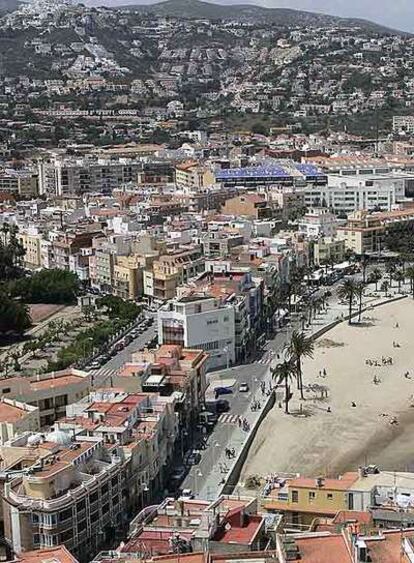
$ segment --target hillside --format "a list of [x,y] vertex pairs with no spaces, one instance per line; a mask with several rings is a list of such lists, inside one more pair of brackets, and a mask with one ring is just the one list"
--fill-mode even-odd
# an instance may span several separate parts
[[247,4],[231,5],[225,5],[197,0],[167,0],[162,2],[149,5],[135,4],[120,6],[115,9],[131,9],[146,13],[153,13],[157,15],[195,19],[222,20],[234,20],[254,22],[272,22],[280,26],[309,25],[313,27],[332,25],[340,27],[360,27],[372,32],[385,33],[402,33],[366,20],[344,18],[323,14],[284,8],[268,8],[260,6]]

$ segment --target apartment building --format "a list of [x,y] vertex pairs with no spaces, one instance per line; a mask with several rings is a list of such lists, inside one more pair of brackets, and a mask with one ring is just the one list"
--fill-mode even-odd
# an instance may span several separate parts
[[158,336],[160,344],[178,345],[185,348],[200,349],[209,353],[208,365],[209,369],[233,364],[236,360],[235,339],[235,309],[230,305],[222,303],[219,298],[214,297],[200,293],[179,298],[170,301],[158,310]]
[[315,241],[313,245],[313,261],[316,266],[318,266],[331,263],[338,264],[345,260],[346,250],[345,240],[343,239],[328,237],[322,237]]
[[337,223],[336,216],[325,207],[315,207],[309,209],[299,221],[298,228],[299,233],[304,234],[307,238],[334,237],[336,233]]
[[186,190],[191,190],[200,191],[215,183],[215,177],[211,170],[195,161],[189,161],[179,164],[175,168],[175,180],[177,187]]
[[200,273],[204,271],[204,266],[205,260],[200,246],[186,246],[161,256],[152,263],[152,269],[143,271],[143,287],[144,295],[159,302],[163,302],[167,300],[175,297],[177,287],[183,284]]
[[18,435],[28,431],[32,431],[36,432],[40,429],[39,408],[22,402],[15,399],[9,399],[2,396],[0,400],[0,445],[3,445],[4,443]]
[[180,435],[181,451],[185,444],[191,442],[195,427],[199,420],[198,416],[204,405],[206,386],[206,370],[208,366],[208,354],[199,349],[184,348],[175,344],[168,345],[164,344],[154,351],[146,350],[132,354],[132,361],[119,372],[113,384],[124,386],[136,385],[145,392],[157,393],[162,397],[176,397],[175,409],[178,419],[178,426]]
[[201,238],[201,243],[204,256],[209,258],[228,257],[231,253],[232,249],[242,245],[244,241],[244,237],[236,232],[233,233],[220,230],[214,231],[213,230],[206,233],[202,233]]
[[37,196],[39,192],[38,176],[30,171],[28,170],[21,170],[7,169],[0,173],[0,192],[8,193],[23,199],[33,198]]
[[349,472],[337,479],[318,478],[314,479],[290,475],[280,475],[280,482],[284,486],[277,486],[267,492],[269,493],[263,501],[263,508],[269,512],[283,514],[286,523],[298,526],[309,526],[315,518],[329,517],[333,518],[339,511],[351,509],[348,492],[357,481],[359,477],[358,472]]
[[133,516],[138,510],[151,503],[157,498],[168,482],[168,469],[171,463],[180,430],[177,412],[177,396],[161,396],[157,393],[126,393],[116,388],[96,391],[81,401],[68,407],[66,417],[59,422],[59,427],[74,433],[78,436],[88,435],[103,440],[103,444],[120,446],[126,461],[125,476],[125,487],[128,492],[123,499],[124,506],[129,517]]
[[88,393],[90,385],[90,377],[88,373],[78,370],[72,368],[60,371],[48,373],[30,377],[16,377],[0,380],[0,394],[8,399],[14,399],[35,407],[39,409],[39,414],[40,426],[43,427],[53,424],[57,419],[65,414],[67,405],[77,401]]
[[308,185],[304,190],[305,206],[323,206],[338,214],[345,215],[358,210],[365,210],[370,211],[379,210],[390,211],[399,202],[405,200],[406,187],[412,179],[412,175],[391,173],[389,174],[379,174],[339,175],[329,174],[327,185]]
[[25,251],[25,254],[23,258],[25,267],[32,269],[40,268],[42,264],[41,247],[42,239],[42,235],[38,233],[34,232],[26,232],[22,231],[24,232],[19,232],[17,236]]
[[262,194],[245,194],[243,195],[237,196],[226,201],[221,210],[223,214],[230,215],[237,217],[248,217],[257,220],[269,218],[273,217],[273,208]]
[[132,554],[141,555],[146,551],[153,555],[166,557],[178,549],[182,556],[209,551],[222,554],[226,558],[235,553],[244,552],[249,560],[253,556],[253,552],[263,550],[267,542],[264,517],[258,513],[258,504],[255,498],[222,496],[211,502],[202,499],[190,500],[182,498],[176,501],[172,498],[167,498],[144,519],[138,518],[131,522],[129,540],[122,548],[122,557],[129,558]]
[[57,157],[49,160],[39,161],[39,177],[40,181],[39,190],[40,194],[57,195],[90,193],[94,192],[108,194],[125,183],[138,182],[138,174],[142,169],[142,163],[138,160],[126,158],[99,158],[85,157],[79,158]]
[[116,262],[113,266],[113,289],[112,293],[117,296],[127,300],[129,299],[134,300],[139,298],[143,294],[142,269],[136,256],[116,256]]
[[348,221],[346,225],[338,227],[337,232],[338,239],[343,240],[347,249],[349,249],[359,255],[380,252],[384,246],[385,228],[381,220],[380,214],[369,214],[364,211],[358,211],[348,216]]
[[10,477],[4,482],[3,502],[4,536],[7,543],[17,553],[38,549],[49,548],[63,544],[78,560],[85,563],[121,529],[123,521],[125,486],[125,458],[121,447],[117,445],[109,446],[99,439],[91,437],[73,437],[72,433],[57,429],[44,435],[21,436],[0,449],[4,473]]

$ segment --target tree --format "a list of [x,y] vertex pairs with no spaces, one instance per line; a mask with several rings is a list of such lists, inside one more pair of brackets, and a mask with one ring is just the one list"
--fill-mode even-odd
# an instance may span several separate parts
[[338,291],[338,295],[340,298],[348,301],[348,307],[349,311],[348,320],[348,324],[351,325],[352,323],[352,307],[356,292],[356,285],[354,281],[350,279],[348,279],[341,285]]
[[129,321],[135,320],[140,312],[140,307],[136,304],[130,301],[126,301],[119,297],[109,295],[99,299],[95,302],[98,308],[106,307],[109,318],[114,319],[121,319]]
[[26,304],[15,301],[4,293],[0,295],[0,334],[3,333],[14,332],[21,335],[31,326],[31,319],[28,307]]
[[12,296],[21,297],[24,302],[31,303],[62,303],[64,304],[73,303],[76,299],[77,294],[79,290],[79,279],[73,272],[57,269],[52,269],[48,270],[42,270],[33,274],[32,276],[19,279],[9,284],[10,292]]
[[296,368],[296,375],[298,387],[300,393],[301,399],[304,399],[303,390],[302,358],[304,357],[313,358],[314,348],[313,340],[305,335],[304,332],[300,332],[295,330],[292,334],[290,342],[285,348],[289,359],[293,362]]
[[387,296],[389,287],[390,287],[390,284],[388,280],[384,280],[384,281],[381,286],[381,290],[384,291],[385,296]]
[[398,292],[401,292],[401,285],[405,280],[405,276],[402,270],[396,270],[393,275],[393,279],[397,282],[398,286]]
[[371,273],[369,278],[371,283],[375,283],[375,291],[378,291],[378,284],[379,282],[382,278],[382,273],[380,269],[379,268],[375,268]]
[[389,276],[389,286],[391,289],[392,285],[392,282],[393,276],[396,270],[396,265],[394,261],[390,262],[389,262],[386,267],[386,270]]
[[365,284],[362,282],[360,282],[356,284],[355,293],[358,299],[358,322],[361,322],[362,306],[362,301],[365,289]]
[[414,267],[410,266],[406,271],[406,275],[410,281],[410,287],[413,299],[414,299]]
[[292,396],[290,389],[290,382],[296,378],[296,367],[295,363],[291,360],[285,360],[277,365],[271,370],[272,377],[276,382],[278,384],[283,384],[285,388],[285,396],[284,400],[285,404],[285,413],[289,415],[289,402]]

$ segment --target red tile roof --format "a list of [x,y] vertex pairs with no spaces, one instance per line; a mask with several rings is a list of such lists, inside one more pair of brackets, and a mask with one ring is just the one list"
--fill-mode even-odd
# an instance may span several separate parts
[[353,559],[348,549],[347,543],[342,535],[326,535],[318,537],[296,538],[296,544],[299,548],[300,556],[296,561],[302,563],[352,563]]

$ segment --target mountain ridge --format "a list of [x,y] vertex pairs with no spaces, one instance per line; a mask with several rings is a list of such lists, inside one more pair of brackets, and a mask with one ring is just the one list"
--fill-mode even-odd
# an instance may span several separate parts
[[112,6],[112,9],[129,9],[146,13],[153,13],[159,16],[179,17],[193,19],[224,20],[228,19],[253,22],[270,21],[280,25],[337,25],[341,27],[360,27],[372,32],[395,34],[409,36],[409,33],[389,28],[385,26],[368,20],[356,18],[347,18],[321,13],[289,8],[271,8],[254,4],[243,3],[239,4],[222,4],[197,0],[165,0],[152,4],[131,4],[116,6]]

